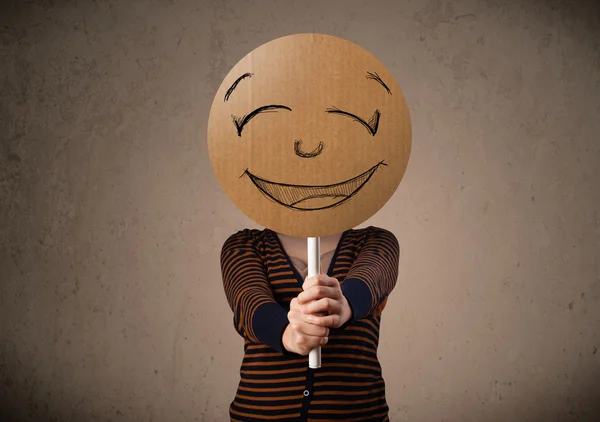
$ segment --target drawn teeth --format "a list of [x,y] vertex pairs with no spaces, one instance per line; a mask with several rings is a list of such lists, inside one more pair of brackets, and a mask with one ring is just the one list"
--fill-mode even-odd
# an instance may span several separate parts
[[[282,205],[293,208],[303,210],[310,210],[311,208],[303,208],[301,203],[311,199],[322,198],[330,198],[335,199],[340,198],[332,206],[339,205],[359,190],[366,182],[380,165],[386,164],[380,163],[365,172],[355,177],[344,182],[330,185],[314,186],[282,184],[268,181],[253,175],[247,172],[253,182],[264,194]],[[312,208],[313,209],[321,209],[329,207]]]
[[300,202],[315,198],[323,198],[327,197],[338,198],[346,198],[360,186],[367,178],[369,174],[367,173],[361,175],[342,184],[329,186],[290,186],[278,184],[259,179],[254,179],[259,188],[269,195],[272,196],[287,205],[295,205]]

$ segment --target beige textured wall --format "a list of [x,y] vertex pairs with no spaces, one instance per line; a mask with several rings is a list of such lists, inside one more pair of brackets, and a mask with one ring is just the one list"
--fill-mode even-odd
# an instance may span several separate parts
[[239,213],[222,193],[212,173],[206,149],[206,123],[213,94],[231,66],[253,48],[273,38],[294,32],[325,32],[352,40],[375,54],[390,68],[405,91],[414,124],[414,149],[406,177],[388,205],[367,223],[388,228],[399,237],[402,249],[400,278],[384,316],[380,353],[393,421],[591,421],[600,418],[600,53],[600,8],[595,1],[271,1],[4,1],[1,6],[0,117],[0,421],[224,421],[235,389],[242,350],[221,286],[218,254],[227,235],[254,224]]

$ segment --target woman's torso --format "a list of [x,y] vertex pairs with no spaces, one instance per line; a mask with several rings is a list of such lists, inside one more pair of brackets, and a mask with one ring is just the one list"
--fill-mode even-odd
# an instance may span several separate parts
[[[282,354],[265,345],[252,343],[246,340],[237,394],[230,407],[231,420],[246,421],[263,420],[296,421],[308,420],[381,421],[387,421],[388,408],[385,398],[385,385],[377,355],[380,321],[380,311],[375,314],[350,324],[343,329],[331,329],[328,344],[322,348],[322,365],[320,369],[312,370],[308,368],[308,358],[293,354]],[[288,311],[290,301],[302,291],[303,276],[297,271],[302,268],[303,260],[297,260],[296,265],[286,252],[277,234],[269,230],[252,230],[256,248],[260,253],[275,300]],[[367,229],[345,231],[336,248],[323,256],[331,263],[321,270],[342,283],[360,250]]]

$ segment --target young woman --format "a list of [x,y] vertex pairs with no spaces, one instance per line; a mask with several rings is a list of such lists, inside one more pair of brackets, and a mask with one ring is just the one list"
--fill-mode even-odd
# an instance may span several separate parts
[[[377,355],[381,314],[389,295],[395,286],[398,274],[399,246],[396,237],[385,229],[370,227],[349,230],[337,235],[321,238],[321,275],[307,279],[306,239],[281,235],[269,230],[243,230],[231,236],[224,245],[220,256],[225,293],[234,315],[234,327],[244,339],[244,354],[237,393],[230,407],[231,421],[242,421],[388,421],[388,408],[385,396],[385,384]],[[317,346],[322,346],[322,367],[314,370],[308,368],[308,352]]]

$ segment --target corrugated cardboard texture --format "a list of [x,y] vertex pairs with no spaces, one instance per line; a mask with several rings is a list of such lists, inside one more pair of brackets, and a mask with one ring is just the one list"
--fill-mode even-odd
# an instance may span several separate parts
[[223,189],[241,211],[263,226],[288,235],[300,237],[325,236],[338,233],[362,223],[378,211],[391,197],[405,172],[410,153],[411,141],[410,117],[401,89],[385,66],[371,54],[353,43],[333,36],[320,34],[296,34],[273,40],[253,50],[235,65],[225,78],[215,96],[208,125],[209,151],[214,170]]
[[578,422],[599,420],[600,360],[600,152],[599,17],[595,2],[531,1],[356,1],[352,0],[226,1],[38,1],[0,1],[0,146],[0,421],[170,421],[224,422],[239,379],[242,339],[235,333],[220,279],[219,252],[226,237],[243,227],[258,227],[227,198],[214,175],[207,150],[207,123],[214,95],[231,68],[250,51],[268,41],[291,33],[324,32],[356,42],[380,59],[400,83],[410,108],[414,139],[408,170],[390,201],[367,223],[384,227],[397,234],[401,247],[400,279],[383,313],[380,353],[392,422]]

